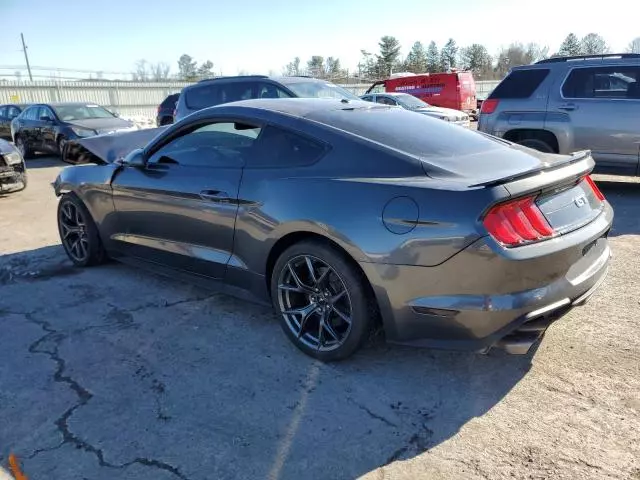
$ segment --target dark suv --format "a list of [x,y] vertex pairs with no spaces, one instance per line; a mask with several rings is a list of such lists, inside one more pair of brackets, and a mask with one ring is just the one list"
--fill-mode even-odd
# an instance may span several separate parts
[[343,99],[361,101],[357,96],[338,86],[327,81],[302,76],[288,77],[271,77],[259,75],[248,76],[222,77],[204,80],[184,88],[180,95],[176,109],[175,122],[196,111],[209,107],[225,103],[242,100],[260,98],[289,98],[294,97]]
[[557,57],[541,61],[535,64],[514,68],[483,103],[479,119],[478,130],[545,152],[565,154],[581,150],[591,150],[598,172],[637,176],[640,172],[640,54],[612,54],[597,56]]
[[156,119],[156,123],[157,127],[172,124],[174,121],[174,112],[176,108],[177,103],[180,93],[174,93],[165,98],[159,106],[158,106]]

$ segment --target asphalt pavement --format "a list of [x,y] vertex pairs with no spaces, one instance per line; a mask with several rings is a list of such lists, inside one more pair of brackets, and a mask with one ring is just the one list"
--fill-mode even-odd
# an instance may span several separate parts
[[8,472],[12,452],[29,480],[264,479],[494,479],[499,478],[640,479],[640,202],[638,179],[599,177],[600,185],[617,212],[611,239],[614,256],[607,281],[587,305],[571,312],[551,327],[540,345],[526,356],[509,356],[499,352],[481,355],[373,344],[348,361],[325,366],[303,355],[283,335],[271,310],[115,263],[83,270],[72,267],[60,246],[55,221],[57,201],[49,184],[63,165],[53,157],[29,160],[30,184],[26,191],[0,198],[0,466]]

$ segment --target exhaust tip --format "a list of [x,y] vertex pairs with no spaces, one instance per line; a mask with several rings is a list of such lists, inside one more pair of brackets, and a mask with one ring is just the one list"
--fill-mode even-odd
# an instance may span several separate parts
[[510,335],[498,341],[494,346],[503,350],[507,353],[515,355],[526,355],[536,341],[540,338],[540,334],[529,334],[524,333],[518,334]]

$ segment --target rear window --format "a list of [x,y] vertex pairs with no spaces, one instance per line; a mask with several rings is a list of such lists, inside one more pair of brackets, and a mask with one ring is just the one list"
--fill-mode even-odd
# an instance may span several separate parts
[[550,69],[532,69],[530,70],[517,70],[513,71],[494,89],[489,98],[506,99],[529,98],[549,74]]
[[471,155],[498,148],[503,144],[460,126],[451,125],[446,122],[400,108],[373,105],[369,108],[326,110],[310,113],[307,118],[321,122],[418,157],[455,157],[465,155]]

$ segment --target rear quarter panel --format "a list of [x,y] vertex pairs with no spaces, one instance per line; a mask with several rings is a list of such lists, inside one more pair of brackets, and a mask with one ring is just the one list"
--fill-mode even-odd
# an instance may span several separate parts
[[[242,267],[261,275],[265,275],[267,256],[277,241],[294,232],[306,232],[318,234],[337,243],[356,261],[392,264],[437,265],[443,262],[482,236],[476,222],[485,207],[499,197],[509,195],[504,189],[470,189],[463,185],[427,177],[419,164],[397,165],[398,176],[390,176],[387,170],[389,163],[396,161],[393,156],[375,149],[360,149],[353,141],[334,149],[316,165],[294,169],[245,169],[239,194],[240,202],[236,224],[234,255]],[[351,161],[355,157],[368,160],[372,167],[368,173],[361,168],[362,164]],[[380,165],[374,174],[374,165]]]

